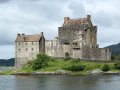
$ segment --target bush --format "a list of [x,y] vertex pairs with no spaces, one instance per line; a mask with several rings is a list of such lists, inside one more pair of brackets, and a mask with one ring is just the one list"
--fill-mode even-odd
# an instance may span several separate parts
[[83,71],[85,69],[85,65],[71,65],[71,66],[67,68],[67,70],[74,71]]
[[118,62],[114,64],[115,69],[120,69],[120,62]]
[[77,63],[81,61],[79,58],[77,59],[72,59],[73,64],[74,63]]
[[102,71],[109,71],[110,69],[109,65],[108,64],[104,64],[103,68],[102,66]]
[[116,54],[112,55],[111,59],[114,60],[120,60],[120,54]]
[[65,58],[62,60],[67,61],[71,59],[72,58]]
[[34,60],[33,61],[32,68],[33,70],[37,70],[45,67],[48,65],[48,61],[50,60],[50,57],[45,54],[39,53],[41,54],[38,54],[36,59]]

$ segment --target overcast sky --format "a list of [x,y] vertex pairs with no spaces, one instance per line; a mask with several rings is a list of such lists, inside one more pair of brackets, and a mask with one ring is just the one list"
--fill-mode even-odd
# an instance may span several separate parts
[[120,41],[120,15],[120,0],[0,0],[0,58],[10,58],[15,56],[14,43],[17,33],[34,34],[41,33],[39,32],[44,32],[46,39],[53,39],[57,34],[58,27],[60,27],[62,25],[64,17],[67,16],[71,18],[75,18],[86,17],[86,15],[90,14],[92,17],[93,24],[98,26],[98,44],[102,47],[113,44],[119,43]]

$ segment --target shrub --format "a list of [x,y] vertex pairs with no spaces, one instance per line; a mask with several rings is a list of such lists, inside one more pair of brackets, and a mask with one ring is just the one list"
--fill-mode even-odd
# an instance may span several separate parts
[[74,71],[83,71],[85,69],[85,65],[71,65],[71,66],[67,68],[67,70]]
[[102,71],[109,71],[110,69],[109,65],[108,64],[104,64],[103,68],[102,66]]
[[67,61],[71,59],[72,58],[65,58],[62,60]]
[[37,70],[45,67],[48,65],[48,61],[50,60],[50,57],[45,54],[39,53],[41,54],[38,54],[36,59],[34,60],[33,61],[32,68],[33,70]]
[[81,61],[79,58],[77,59],[72,59],[73,64],[74,63],[77,63]]
[[115,69],[120,69],[120,62],[118,62],[114,64]]

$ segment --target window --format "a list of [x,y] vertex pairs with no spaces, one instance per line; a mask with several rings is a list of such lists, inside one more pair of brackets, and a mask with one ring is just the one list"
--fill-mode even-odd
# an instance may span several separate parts
[[20,51],[20,49],[17,50]]
[[80,50],[80,48],[74,48],[74,50]]
[[26,50],[27,51],[28,51],[27,47]]
[[77,43],[73,43],[73,45],[77,46],[79,44]]
[[27,41],[26,44],[27,46]]
[[33,45],[33,41],[31,44]]
[[20,41],[19,44],[20,46]]
[[107,53],[107,48],[106,51]]
[[34,50],[32,47],[32,52]]

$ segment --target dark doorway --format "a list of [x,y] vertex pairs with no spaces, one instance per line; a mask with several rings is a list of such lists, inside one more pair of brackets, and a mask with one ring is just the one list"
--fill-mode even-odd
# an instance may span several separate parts
[[67,51],[65,54],[65,58],[69,58],[69,53]]

